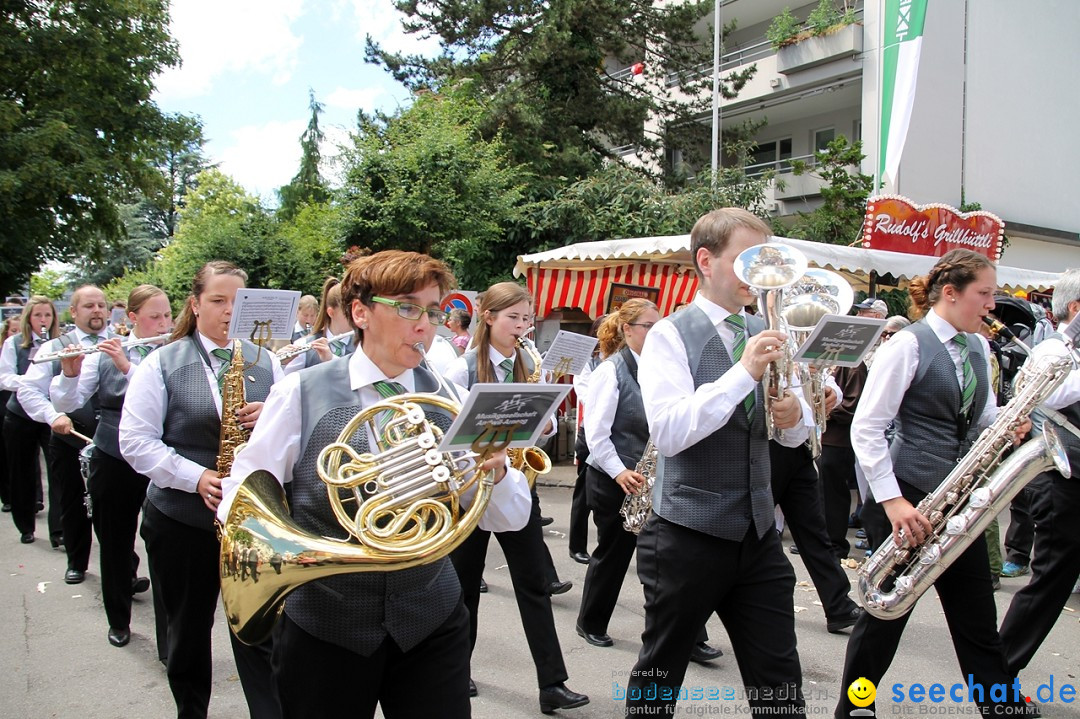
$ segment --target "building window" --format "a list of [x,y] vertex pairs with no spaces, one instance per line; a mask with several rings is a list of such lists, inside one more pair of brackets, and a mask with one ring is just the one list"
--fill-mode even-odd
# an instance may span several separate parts
[[768,170],[774,170],[781,172],[790,169],[790,164],[786,161],[792,157],[792,138],[785,138],[771,141],[759,142],[751,153],[750,164],[746,169],[748,176],[757,176]]
[[813,146],[815,152],[819,152],[824,151],[827,147],[836,137],[835,128],[825,128],[814,131],[813,136]]

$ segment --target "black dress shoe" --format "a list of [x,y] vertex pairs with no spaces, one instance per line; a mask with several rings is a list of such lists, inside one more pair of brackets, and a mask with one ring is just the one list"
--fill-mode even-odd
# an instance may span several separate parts
[[127,628],[120,629],[110,628],[107,635],[109,643],[117,647],[122,647],[127,645],[130,640],[130,630]]
[[488,593],[488,586],[485,580],[481,577],[480,582],[479,593]]
[[576,562],[582,564],[588,564],[590,560],[590,555],[586,552],[581,551],[577,552],[570,551],[570,557]]
[[35,535],[32,533],[23,533],[20,538],[20,542],[24,544],[29,544],[35,542]]
[[539,520],[540,527],[547,526],[553,523],[554,519],[551,517],[547,517],[541,516]]
[[11,506],[10,504],[5,502],[0,507],[0,511],[7,513],[11,511]]
[[699,664],[705,664],[723,656],[723,652],[719,648],[715,648],[703,641],[696,643],[691,652],[690,660]]
[[613,646],[613,640],[607,633],[595,634],[586,632],[580,625],[576,625],[576,631],[578,635],[585,639],[586,642],[597,647],[608,647]]
[[864,611],[861,607],[856,606],[846,613],[836,618],[829,618],[827,621],[827,631],[831,633],[839,633],[855,624]]
[[132,594],[144,593],[150,589],[150,580],[146,577],[135,577],[132,582]]
[[800,554],[800,550],[797,546],[793,544],[789,546],[789,553],[796,555]]
[[558,709],[568,709],[583,706],[589,703],[588,696],[574,692],[566,687],[564,682],[539,689],[539,701],[541,712],[548,715]]
[[67,584],[78,584],[83,582],[85,578],[85,571],[70,568],[65,571],[64,580]]
[[50,536],[50,546],[55,549],[62,547],[64,543],[63,536],[61,535],[54,536]]
[[468,689],[469,697],[476,697],[478,694],[477,688],[473,680],[470,677],[468,684]]
[[36,512],[39,512],[44,511],[45,507],[43,503],[39,501],[36,505]]
[[548,586],[548,590],[549,596],[552,596],[565,593],[571,589],[573,585],[571,581],[559,582],[561,581],[553,581]]

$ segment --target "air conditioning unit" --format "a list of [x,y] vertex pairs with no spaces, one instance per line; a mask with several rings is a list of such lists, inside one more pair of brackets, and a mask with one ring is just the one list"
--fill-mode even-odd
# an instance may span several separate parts
[[779,204],[776,202],[770,202],[766,204],[766,210],[771,213],[779,212]]
[[778,77],[772,77],[769,82],[770,87],[775,89],[781,87],[781,79]]

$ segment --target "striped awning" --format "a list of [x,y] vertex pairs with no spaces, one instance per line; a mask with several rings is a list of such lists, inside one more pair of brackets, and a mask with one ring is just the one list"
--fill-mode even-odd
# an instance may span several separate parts
[[670,314],[678,304],[693,300],[699,282],[692,268],[675,265],[664,265],[647,262],[630,263],[584,270],[560,268],[528,267],[525,272],[528,286],[536,300],[536,316],[542,320],[553,311],[565,308],[578,308],[593,319],[605,313],[612,284],[617,283],[659,289],[658,305],[662,317]]

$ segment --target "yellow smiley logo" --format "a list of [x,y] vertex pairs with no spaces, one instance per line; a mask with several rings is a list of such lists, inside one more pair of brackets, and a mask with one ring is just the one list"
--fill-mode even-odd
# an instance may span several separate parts
[[864,677],[860,677],[849,686],[847,692],[848,697],[852,704],[858,707],[867,707],[873,703],[876,695],[876,688],[874,684]]

